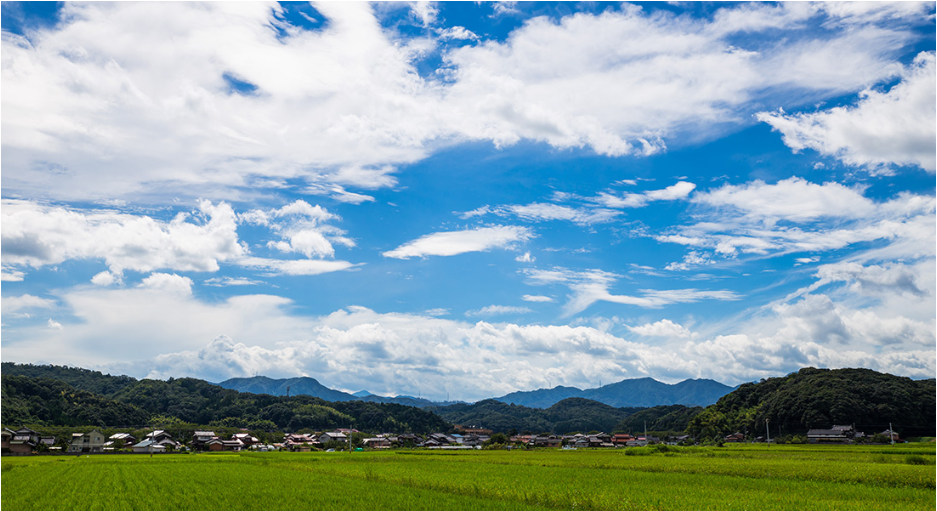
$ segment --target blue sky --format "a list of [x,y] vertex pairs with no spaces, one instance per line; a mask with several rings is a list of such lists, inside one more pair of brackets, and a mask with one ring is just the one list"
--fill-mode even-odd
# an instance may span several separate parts
[[869,368],[918,378],[935,376],[935,49],[933,4],[898,4],[324,3],[3,3],[2,54],[2,360],[66,364],[147,377],[311,376],[336,389],[471,400],[555,385],[591,387],[625,378],[710,378],[730,384],[784,374],[804,366]]

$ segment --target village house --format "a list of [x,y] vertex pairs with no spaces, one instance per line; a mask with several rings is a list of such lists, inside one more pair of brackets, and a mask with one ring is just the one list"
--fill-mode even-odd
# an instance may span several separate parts
[[736,432],[725,437],[724,440],[727,443],[742,443],[745,439],[745,435],[740,432]]
[[105,438],[103,434],[95,429],[87,433],[74,433],[68,448],[68,453],[99,453],[104,451]]
[[29,454],[37,448],[41,436],[37,432],[27,428],[20,428],[20,429],[12,432],[12,435],[9,441],[9,452],[16,454]]
[[166,451],[166,447],[163,445],[161,445],[155,441],[150,439],[145,439],[145,440],[137,444],[132,447],[134,453],[143,453],[141,454],[150,453],[150,454],[157,453],[161,453]]
[[856,431],[852,425],[835,425],[830,429],[812,429],[808,431],[807,436],[808,443],[850,443],[856,438],[865,435]]
[[119,432],[112,435],[108,438],[108,442],[104,446],[114,446],[119,440],[124,447],[129,447],[137,443],[136,439],[132,434],[123,432]]
[[534,447],[548,447],[553,448],[560,447],[562,441],[562,437],[557,436],[553,435],[539,435],[533,437],[528,441],[528,445]]
[[258,438],[252,436],[248,433],[239,433],[232,435],[232,440],[239,440],[244,447],[249,447],[256,444],[260,442]]
[[610,441],[615,447],[619,447],[626,446],[627,442],[635,440],[635,439],[631,434],[621,433],[612,435]]
[[302,452],[306,452],[310,451],[312,446],[319,443],[318,439],[317,439],[311,435],[303,434],[289,434],[284,437],[283,443],[283,447],[291,451]]
[[348,443],[348,437],[343,433],[334,431],[332,432],[326,432],[321,434],[318,438],[319,443],[324,444],[333,441]]
[[207,444],[212,440],[217,438],[217,437],[214,431],[196,430],[193,434],[193,438],[191,444],[192,448],[198,450],[203,450],[207,449]]
[[170,434],[162,430],[154,430],[154,431],[146,435],[145,440],[149,440],[166,449],[171,450],[178,449],[183,445],[173,439]]

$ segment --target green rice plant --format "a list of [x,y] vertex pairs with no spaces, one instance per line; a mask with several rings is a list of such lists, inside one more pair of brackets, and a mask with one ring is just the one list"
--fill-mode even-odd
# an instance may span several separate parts
[[[231,453],[182,455],[3,458],[2,505],[12,510],[124,510],[203,509],[207,510],[354,509],[570,509],[605,510],[786,510],[790,509],[889,510],[934,509],[934,449],[893,447],[877,449],[853,446],[734,446],[721,448],[642,448],[629,456],[629,450],[425,451],[314,453]],[[911,458],[925,460],[923,465],[909,464]],[[885,471],[878,458],[889,464]]]

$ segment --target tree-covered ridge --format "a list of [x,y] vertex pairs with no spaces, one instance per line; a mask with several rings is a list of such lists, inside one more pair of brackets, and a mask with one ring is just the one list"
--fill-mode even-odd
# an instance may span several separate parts
[[26,376],[34,378],[48,378],[63,382],[78,390],[82,390],[106,396],[110,396],[118,392],[125,387],[134,383],[136,379],[125,375],[115,376],[97,371],[75,367],[50,365],[19,364],[10,362],[3,362],[0,366],[0,374]]
[[868,433],[885,430],[891,422],[896,431],[907,436],[933,436],[935,429],[935,379],[915,380],[865,369],[827,369],[805,368],[784,377],[766,379],[756,383],[744,384],[695,417],[690,423],[687,432],[697,437],[712,437],[739,431],[760,435],[764,434],[766,421],[770,424],[772,434],[802,434],[813,428],[828,428],[835,424],[853,424],[861,431]]
[[105,427],[144,424],[149,420],[151,413],[131,404],[111,399],[86,391],[76,389],[64,382],[46,378],[37,378],[4,374],[0,380],[0,405],[2,405],[2,421],[5,426],[26,424],[71,426],[90,425]]
[[283,431],[314,430],[348,427],[369,431],[386,431],[424,433],[449,430],[450,426],[445,420],[431,413],[409,406],[358,401],[332,403],[308,396],[285,397],[236,392],[193,378],[161,380],[134,380],[110,395],[104,396],[77,389],[62,381],[3,374],[2,421],[4,425],[34,424],[41,425],[76,425],[141,427],[155,420],[193,424]]
[[670,405],[641,409],[630,415],[616,425],[614,431],[632,433],[636,434],[644,430],[656,432],[681,432],[685,430],[692,418],[703,411],[702,407],[690,407],[682,405]]
[[633,408],[617,408],[584,398],[567,398],[546,409],[534,408],[506,403],[492,399],[482,401],[472,404],[458,404],[427,408],[453,423],[465,425],[475,425],[491,429],[496,432],[525,431],[537,433],[546,432],[559,434],[577,431],[611,431],[621,420],[638,410]]

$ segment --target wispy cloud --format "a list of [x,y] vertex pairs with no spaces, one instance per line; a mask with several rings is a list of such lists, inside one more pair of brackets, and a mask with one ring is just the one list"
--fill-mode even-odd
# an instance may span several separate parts
[[598,270],[578,272],[562,268],[555,268],[551,270],[528,270],[524,272],[533,284],[561,284],[568,287],[571,292],[564,307],[564,315],[568,317],[583,311],[596,302],[602,301],[646,308],[658,308],[677,303],[692,303],[704,300],[738,300],[742,297],[734,291],[722,290],[675,289],[669,290],[639,289],[640,295],[618,295],[610,293],[609,288],[619,276],[615,274]]
[[414,257],[439,256],[452,256],[465,253],[484,251],[496,248],[505,248],[517,242],[524,242],[532,237],[533,233],[527,228],[515,226],[493,226],[459,231],[441,232],[426,235],[418,239],[407,243],[393,250],[382,253],[384,257],[403,259]]
[[479,309],[466,311],[465,315],[469,317],[476,317],[480,316],[485,317],[504,315],[519,315],[533,312],[533,310],[527,307],[495,305],[490,305]]

